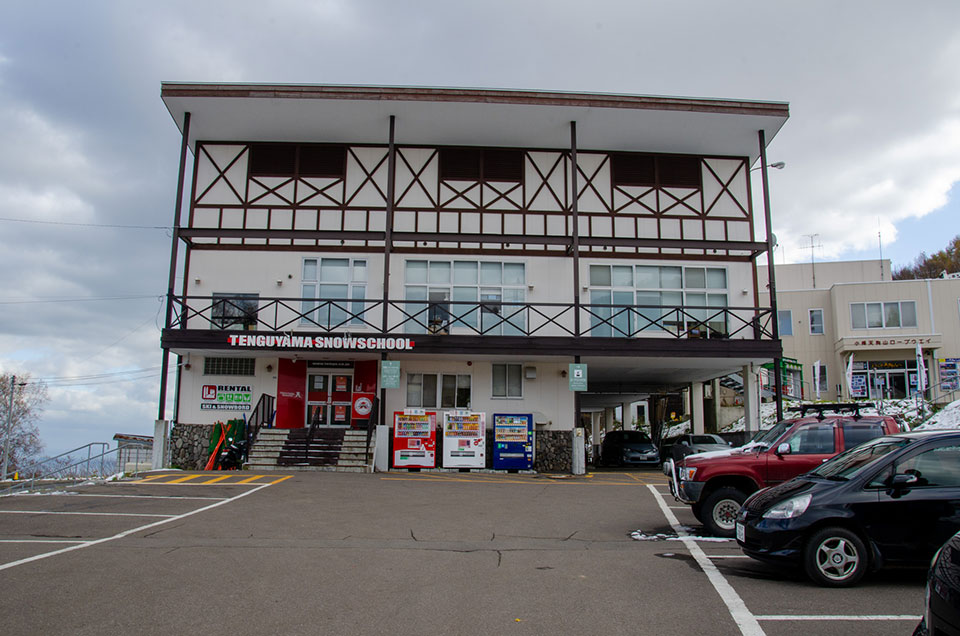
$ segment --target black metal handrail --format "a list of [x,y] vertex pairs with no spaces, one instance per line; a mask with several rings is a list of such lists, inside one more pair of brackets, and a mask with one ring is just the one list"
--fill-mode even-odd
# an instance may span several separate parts
[[259,434],[261,428],[272,424],[275,413],[275,400],[274,396],[263,393],[251,413],[247,423],[246,436],[247,443],[244,452],[244,461],[248,460],[250,451]]
[[[351,332],[356,330],[399,335],[449,335],[454,328],[457,334],[534,336],[553,335],[576,337],[634,337],[651,335],[676,338],[734,338],[760,340],[773,338],[771,309],[767,307],[707,307],[699,305],[580,304],[581,318],[579,331],[574,327],[576,307],[573,303],[502,301],[451,301],[360,299],[260,298],[255,311],[247,305],[243,317],[214,316],[214,308],[230,302],[227,298],[209,296],[173,296],[175,320],[170,325],[175,329],[236,330],[239,323],[243,329],[281,332],[302,329],[331,333]],[[389,323],[383,329],[382,316],[385,301],[388,308]]]

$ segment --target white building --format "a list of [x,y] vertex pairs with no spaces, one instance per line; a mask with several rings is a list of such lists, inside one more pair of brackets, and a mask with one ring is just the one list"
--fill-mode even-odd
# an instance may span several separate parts
[[[819,398],[828,400],[901,398],[915,395],[918,389],[918,345],[922,354],[922,365],[926,372],[922,386],[929,387],[925,396],[941,403],[958,387],[958,363],[960,359],[960,278],[891,281],[890,260],[861,261],[776,265],[776,276],[783,356],[797,359],[802,365],[802,393],[807,400],[818,397],[813,370],[819,365]],[[851,372],[850,386],[846,378],[848,366]]]
[[[264,394],[275,398],[276,428],[298,429],[312,421],[333,429],[366,427],[372,397],[380,398],[379,422],[391,423],[393,413],[409,409],[486,413],[533,413],[539,448],[566,447],[581,413],[623,405],[627,412],[657,392],[689,389],[697,414],[704,382],[769,361],[780,355],[768,304],[756,302],[767,281],[757,277],[756,260],[767,259],[768,239],[756,240],[750,170],[789,115],[785,103],[531,91],[299,85],[164,84],[161,96],[184,137],[181,178],[187,189],[178,206],[170,275],[170,308],[161,346],[179,357],[174,426],[207,425],[251,411]],[[568,370],[571,363],[587,365],[587,391],[571,391]],[[399,362],[399,386],[385,389],[380,362]]]

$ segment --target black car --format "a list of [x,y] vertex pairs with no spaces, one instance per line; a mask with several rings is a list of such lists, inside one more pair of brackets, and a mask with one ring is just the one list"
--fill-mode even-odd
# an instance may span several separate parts
[[630,430],[615,430],[607,433],[603,440],[600,451],[600,460],[602,464],[610,466],[640,466],[644,465],[657,466],[660,462],[659,452],[649,436],[642,431]]
[[852,586],[868,571],[888,565],[925,565],[943,543],[960,529],[960,431],[925,431],[879,437],[836,456],[812,471],[784,483],[755,493],[745,501],[736,521],[737,541],[746,554],[756,559],[801,564],[814,581],[825,586]]
[[960,635],[960,533],[957,533],[941,547],[935,556],[929,570],[926,589],[924,615],[913,636],[955,636]]

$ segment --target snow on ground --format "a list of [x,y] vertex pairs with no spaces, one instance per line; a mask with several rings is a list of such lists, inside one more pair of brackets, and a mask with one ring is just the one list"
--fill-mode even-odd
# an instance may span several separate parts
[[943,429],[960,429],[960,399],[949,404],[943,409],[937,413],[924,423],[917,427],[918,430]]

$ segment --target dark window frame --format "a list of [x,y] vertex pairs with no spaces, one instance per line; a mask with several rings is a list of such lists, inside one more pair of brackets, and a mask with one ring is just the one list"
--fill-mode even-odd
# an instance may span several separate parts
[[[248,161],[248,177],[326,178],[346,178],[346,168],[347,146],[342,144],[257,143],[252,143],[247,147],[250,157]],[[283,154],[290,154],[290,157],[282,157]]]
[[621,153],[611,153],[611,179],[614,186],[634,186],[664,188],[675,187],[702,189],[702,157],[695,155],[660,155],[645,153]]
[[463,147],[439,148],[439,181],[469,181],[523,183],[524,173],[526,152],[522,150],[498,148]]

